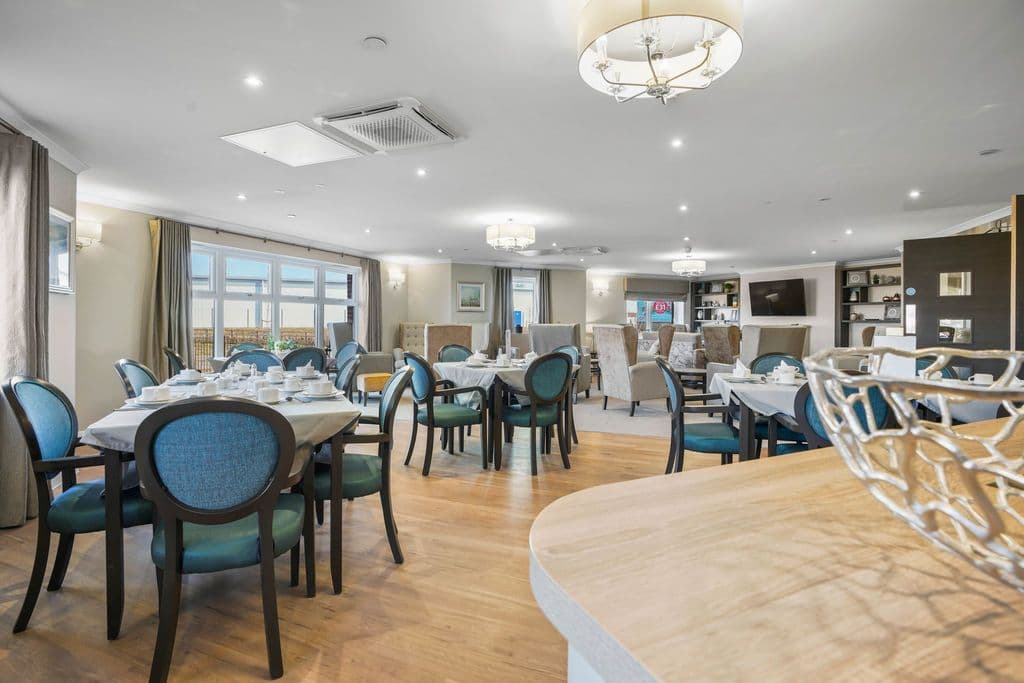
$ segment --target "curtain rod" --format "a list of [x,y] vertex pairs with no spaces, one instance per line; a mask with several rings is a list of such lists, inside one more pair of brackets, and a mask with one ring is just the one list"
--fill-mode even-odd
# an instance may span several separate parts
[[200,225],[189,224],[202,229],[212,231],[216,234],[224,233],[230,235],[243,237],[263,242],[264,244],[273,243],[303,249],[308,253],[314,250],[324,253],[337,255],[342,258],[349,256],[359,259],[364,258],[347,254],[341,251],[336,251],[314,247],[272,238],[256,236],[220,228],[212,228]]
[[20,135],[21,131],[16,127],[1,117],[0,118],[0,127],[5,128],[12,134]]

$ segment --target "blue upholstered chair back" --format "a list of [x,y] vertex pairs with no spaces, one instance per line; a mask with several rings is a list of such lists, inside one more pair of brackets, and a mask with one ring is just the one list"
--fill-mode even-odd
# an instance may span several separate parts
[[432,369],[425,359],[417,354],[410,352],[406,352],[404,356],[406,364],[411,367],[413,372],[411,381],[414,399],[420,403],[427,401],[433,393],[434,383],[434,377]]
[[336,353],[336,362],[339,367],[348,359],[357,355],[365,354],[366,350],[360,343],[355,340],[350,340],[340,347]]
[[557,402],[564,395],[570,379],[572,368],[572,362],[568,355],[561,353],[551,353],[540,357],[532,362],[527,371],[524,382],[527,389],[532,399],[536,398],[545,403]]
[[[831,439],[825,428],[811,392],[809,385],[804,385],[799,391],[796,398],[796,409],[798,422],[804,423],[825,444],[831,444]],[[854,410],[862,427],[866,432],[872,428],[868,419],[865,404],[869,405],[876,425],[881,428],[890,422],[891,410],[881,391],[875,387],[869,387],[866,394],[867,399],[858,401]],[[855,388],[848,388],[844,391],[848,397],[858,392]]]
[[127,397],[132,398],[139,396],[145,387],[158,385],[159,383],[154,373],[144,365],[135,360],[127,359],[120,359],[115,364],[115,369],[122,381]]
[[472,355],[472,351],[467,347],[457,344],[450,344],[440,348],[438,360],[441,362],[459,362],[464,361]]
[[224,363],[223,370],[236,363],[241,363],[249,365],[255,364],[259,371],[264,372],[271,366],[281,365],[281,360],[275,355],[269,351],[262,349],[254,349],[235,353]]
[[285,370],[295,370],[297,367],[306,365],[311,363],[318,371],[324,372],[327,362],[326,354],[322,349],[315,347],[304,347],[293,351],[287,354],[281,363]]
[[147,495],[159,506],[168,502],[189,512],[192,521],[202,522],[203,513],[220,513],[241,508],[251,508],[264,494],[278,494],[295,454],[295,437],[291,426],[280,413],[255,402],[222,398],[186,400],[155,412],[144,420],[137,433],[135,449],[141,475],[147,487]]
[[339,390],[345,392],[347,396],[351,391],[353,382],[360,363],[360,355],[355,355],[346,360],[345,362],[338,366],[337,373],[335,379],[335,387]]
[[30,455],[33,460],[65,457],[70,455],[78,434],[78,422],[74,409],[67,397],[55,386],[43,380],[25,377],[14,377],[4,388],[4,392],[12,406],[29,447]]
[[[926,369],[936,361],[936,357],[924,357],[916,359],[916,371],[918,372]],[[943,379],[959,379],[953,368],[947,365],[941,368],[939,371]]]
[[243,342],[236,344],[229,349],[228,355],[230,356],[240,351],[254,350],[264,348],[260,344],[253,342]]
[[413,372],[411,368],[407,366],[395,371],[383,388],[378,406],[378,417],[381,431],[389,434],[403,393],[410,382]]
[[559,353],[564,353],[568,355],[574,365],[579,365],[580,352],[578,347],[571,345],[564,345],[554,349],[554,352]]
[[172,377],[178,374],[185,369],[185,363],[182,357],[174,350],[168,347],[164,347],[163,351],[168,363],[169,373]]
[[788,354],[776,353],[768,353],[755,358],[750,367],[751,372],[757,374],[769,374],[784,361],[791,366],[795,366],[800,373],[804,373],[805,369],[802,361]]
[[684,391],[679,377],[669,364],[661,357],[656,357],[655,360],[662,374],[667,386],[669,403],[672,414],[679,414],[682,404],[683,395]]

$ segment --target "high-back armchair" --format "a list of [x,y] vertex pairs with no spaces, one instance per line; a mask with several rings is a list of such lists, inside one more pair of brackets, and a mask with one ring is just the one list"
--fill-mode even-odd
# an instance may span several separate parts
[[609,397],[629,402],[631,417],[640,401],[654,399],[665,399],[667,395],[667,388],[657,365],[650,361],[637,363],[637,348],[638,334],[635,327],[628,325],[594,325],[594,335],[601,370],[604,396],[603,408],[607,410],[607,401]]
[[702,329],[704,354],[707,362],[732,365],[740,352],[740,327],[733,325],[704,325]]
[[807,356],[809,352],[810,329],[809,325],[762,325],[750,324],[743,326],[739,357],[748,366],[758,357],[768,353],[776,353],[788,355],[801,359]]
[[427,324],[424,329],[424,345],[426,352],[425,358],[430,359],[431,363],[439,357],[440,350],[447,345],[456,344],[469,348],[472,344],[472,326],[467,324]]
[[564,346],[574,346],[578,351],[579,357],[587,357],[587,362],[580,363],[575,385],[575,392],[585,392],[588,397],[592,382],[589,358],[589,350],[581,345],[581,325],[577,324],[534,324],[529,327],[530,347],[533,352],[542,355],[553,352]]

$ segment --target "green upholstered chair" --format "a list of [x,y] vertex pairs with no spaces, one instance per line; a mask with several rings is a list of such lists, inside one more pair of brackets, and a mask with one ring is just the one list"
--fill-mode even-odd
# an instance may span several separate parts
[[[572,405],[578,401],[578,395],[579,391],[577,385],[579,373],[582,368],[580,349],[573,345],[563,345],[554,349],[554,352],[566,353],[571,359],[574,366],[578,366],[573,372],[570,391],[569,395],[571,400],[565,402],[565,410],[567,411],[568,423],[568,431],[571,441],[567,441],[567,448],[571,453],[571,446],[573,443],[578,445],[579,441],[575,426],[573,410]],[[588,364],[590,359],[587,359]]]
[[187,366],[183,358],[174,350],[169,347],[164,347],[163,352],[168,362],[169,376],[172,377],[178,374],[187,367]]
[[256,366],[258,371],[262,372],[266,372],[269,367],[282,365],[281,359],[271,352],[263,349],[253,349],[251,350],[239,351],[230,356],[221,369],[225,370],[237,363]]
[[[314,476],[314,490],[317,503],[330,502],[330,555],[332,582],[335,594],[342,592],[342,559],[341,544],[343,500],[379,494],[382,507],[386,533],[395,563],[401,564],[404,560],[398,539],[391,503],[390,478],[390,463],[394,438],[393,426],[401,398],[414,372],[410,367],[404,367],[392,374],[382,391],[376,416],[363,415],[358,422],[377,426],[375,433],[346,433],[343,437],[343,444],[377,444],[377,454],[334,453],[330,443],[323,444],[316,457]],[[347,365],[358,364],[357,356],[349,359]]]
[[273,558],[293,549],[293,582],[297,582],[297,547],[304,530],[306,502],[302,495],[280,492],[294,482],[290,474],[296,455],[295,435],[290,424],[278,411],[253,401],[217,397],[188,399],[154,412],[143,421],[136,434],[135,451],[141,480],[156,509],[151,550],[160,589],[159,625],[149,681],[166,681],[172,655],[179,612],[182,574],[208,573],[256,565],[260,567],[264,621],[270,673],[274,679],[283,675]]
[[295,370],[300,366],[311,364],[320,372],[325,372],[327,365],[327,357],[325,352],[321,349],[317,347],[303,347],[290,352],[282,359],[281,364],[287,372]]
[[361,356],[355,354],[339,365],[335,379],[335,388],[343,392],[348,399],[352,400],[353,384],[360,364]]
[[750,366],[751,372],[757,374],[769,374],[784,361],[788,365],[796,367],[799,373],[804,373],[805,369],[802,361],[791,355],[780,353],[767,353],[759,356],[753,360]]
[[473,355],[471,349],[459,344],[449,344],[442,347],[438,354],[438,362],[461,362]]
[[[665,474],[682,471],[685,451],[720,454],[722,465],[732,461],[733,456],[741,452],[739,430],[724,420],[728,413],[728,407],[724,405],[706,405],[709,400],[720,400],[721,396],[717,394],[686,394],[678,375],[665,360],[659,357],[654,360],[660,369],[667,385],[669,407],[672,418],[670,448]],[[685,415],[694,413],[712,415],[718,413],[723,415],[723,421],[691,423],[687,425]],[[689,406],[685,404],[692,401],[705,404]]]
[[122,358],[115,362],[114,367],[125,391],[127,398],[135,398],[141,395],[142,389],[149,386],[157,386],[159,382],[153,372],[146,366],[132,359]]
[[[447,432],[447,442],[449,453],[454,453],[454,429],[471,425],[481,425],[481,453],[483,469],[488,469],[487,408],[487,392],[480,386],[455,387],[448,382],[436,378],[430,365],[424,358],[415,353],[405,352],[404,357],[406,365],[412,368],[413,429],[407,454],[404,464],[409,465],[415,444],[419,424],[427,428],[425,455],[422,472],[423,476],[428,476],[433,453],[434,429],[439,428]],[[454,401],[459,395],[478,393],[479,406],[464,405]],[[443,403],[437,403],[435,399],[442,399]]]
[[[25,630],[35,607],[46,570],[52,533],[59,534],[58,548],[47,591],[58,591],[63,584],[76,535],[103,531],[121,538],[121,528],[107,530],[103,478],[78,484],[75,469],[104,465],[103,455],[74,456],[78,442],[78,420],[72,404],[57,387],[41,379],[16,376],[3,385],[3,393],[11,407],[27,445],[39,503],[35,559],[25,598],[13,629],[15,633]],[[136,487],[121,493],[122,526],[132,526],[150,523],[153,509]],[[108,609],[108,639],[116,638],[120,627],[120,612]],[[123,592],[123,565],[114,563],[114,586]],[[60,475],[62,493],[54,499],[51,479]],[[108,607],[112,597],[108,592]]]
[[253,342],[241,342],[232,346],[228,351],[228,355],[231,356],[238,352],[251,350],[264,349],[263,345]]
[[[513,431],[515,427],[529,428],[531,441],[531,474],[537,475],[537,428],[543,428],[545,452],[550,452],[551,428],[556,428],[561,459],[565,468],[570,469],[563,418],[563,402],[567,401],[571,380],[573,362],[568,354],[555,352],[538,357],[529,365],[524,378],[524,390],[517,389],[504,382],[499,378],[495,380],[496,390],[500,392],[496,401],[498,413],[495,420]],[[501,453],[499,448],[494,454],[495,470],[500,469]],[[510,399],[514,397],[519,399],[527,398],[528,402],[520,400],[520,405],[511,405]]]
[[[790,443],[776,444],[769,438],[769,455],[780,455],[828,447],[832,446],[830,438],[822,422],[809,385],[805,384],[797,393],[794,402],[795,425],[791,427],[799,430],[805,438],[799,443]],[[855,411],[864,429],[870,429],[866,405],[870,407],[874,423],[881,429],[893,421],[893,414],[881,391],[872,386],[866,393],[867,399],[859,398]],[[846,390],[847,397],[852,396],[858,392],[852,388]]]
[[[917,359],[915,369],[917,373],[928,368],[936,362],[936,357],[928,356],[930,357],[922,357]],[[948,365],[945,365],[938,370],[942,379],[958,379],[958,376],[952,367]]]
[[336,352],[335,358],[337,366],[340,368],[344,362],[353,357],[367,353],[366,349],[356,340],[350,340],[341,346]]

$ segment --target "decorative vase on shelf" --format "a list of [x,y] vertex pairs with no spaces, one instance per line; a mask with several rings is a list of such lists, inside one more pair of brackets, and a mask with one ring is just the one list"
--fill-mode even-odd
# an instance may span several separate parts
[[855,303],[860,301],[860,295],[858,289],[853,289],[850,294],[849,301]]
[[880,284],[881,280],[880,276],[876,273],[873,277],[872,283],[876,285]]

